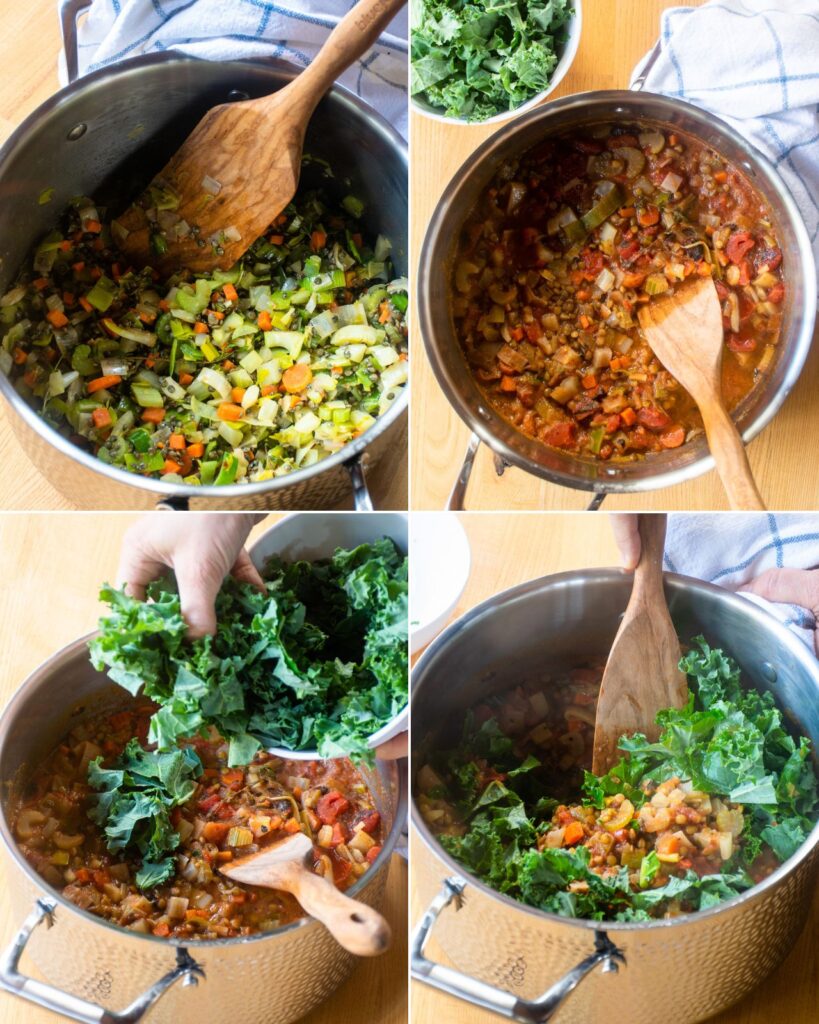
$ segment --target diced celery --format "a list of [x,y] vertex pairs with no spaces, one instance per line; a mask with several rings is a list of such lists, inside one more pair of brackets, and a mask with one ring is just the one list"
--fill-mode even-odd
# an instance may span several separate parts
[[386,369],[381,375],[381,386],[386,390],[406,383],[408,379],[408,363],[405,361],[399,361]]
[[219,352],[210,341],[205,341],[201,346],[202,353],[209,362],[213,362],[219,358]]
[[304,343],[304,332],[286,331],[267,331],[264,335],[266,345],[273,349],[285,349],[294,360],[300,353]]
[[158,389],[150,385],[137,381],[131,383],[131,392],[136,402],[143,408],[160,408],[164,407],[164,400],[162,395]]
[[373,345],[383,341],[386,332],[364,324],[352,324],[336,330],[329,341],[335,346],[346,345],[350,343],[364,343],[368,345]]
[[117,287],[115,283],[103,274],[96,282],[89,292],[85,296],[86,300],[96,309],[101,312],[106,312],[113,302]]
[[260,356],[257,352],[252,350],[239,360],[239,365],[249,374],[255,373],[262,364],[262,360]]
[[386,345],[372,347],[369,352],[380,371],[397,362],[399,357],[398,352],[391,346]]

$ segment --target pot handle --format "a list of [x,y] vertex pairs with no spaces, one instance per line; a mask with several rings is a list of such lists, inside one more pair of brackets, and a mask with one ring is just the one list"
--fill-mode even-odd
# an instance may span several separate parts
[[364,467],[362,463],[362,455],[358,455],[346,462],[345,467],[349,475],[353,490],[354,505],[355,511],[373,512],[374,508],[371,496],[367,485]]
[[69,84],[76,80],[79,72],[77,30],[76,22],[80,14],[91,6],[91,0],[59,0],[59,11],[63,48],[65,53],[67,77]]
[[181,979],[184,986],[197,985],[199,977],[205,978],[204,972],[184,948],[176,948],[177,965],[146,990],[121,1012],[115,1012],[20,973],[18,969],[19,960],[35,927],[45,920],[50,928],[54,922],[53,915],[56,905],[53,900],[44,898],[38,900],[8,949],[0,956],[0,988],[48,1010],[84,1024],[137,1024],[171,986]]
[[466,882],[461,878],[454,876],[446,879],[441,890],[429,906],[413,937],[411,953],[411,973],[414,978],[457,998],[523,1024],[543,1024],[550,1019],[580,982],[600,964],[604,973],[617,972],[619,963],[625,964],[625,958],[603,931],[595,931],[595,950],[534,1000],[524,1000],[510,992],[428,959],[424,954],[424,949],[436,920],[443,910],[453,901],[458,909]]
[[155,509],[159,511],[189,511],[189,499],[185,497],[170,496],[157,502]]
[[477,434],[471,433],[465,455],[457,478],[447,501],[446,510],[451,511],[465,511],[465,498],[475,459],[481,440]]

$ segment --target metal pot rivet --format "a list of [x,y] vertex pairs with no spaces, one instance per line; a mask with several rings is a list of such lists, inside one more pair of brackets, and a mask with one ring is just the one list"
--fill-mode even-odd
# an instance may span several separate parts
[[778,678],[777,673],[773,665],[768,662],[763,662],[761,666],[761,674],[766,681],[772,684],[776,683]]
[[228,94],[228,101],[243,101],[249,99],[249,94],[243,90],[233,89]]
[[82,122],[75,125],[68,133],[66,138],[70,141],[75,141],[82,137],[87,132],[87,124]]

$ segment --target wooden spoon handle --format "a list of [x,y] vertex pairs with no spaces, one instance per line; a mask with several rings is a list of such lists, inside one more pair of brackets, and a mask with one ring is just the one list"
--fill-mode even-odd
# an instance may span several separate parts
[[667,522],[666,513],[643,513],[638,515],[638,530],[641,542],[641,550],[639,562],[635,570],[633,590],[636,595],[662,598],[663,584],[663,556]]
[[374,44],[383,29],[405,4],[407,0],[360,0],[337,24],[311,63],[288,87],[289,98],[294,105],[302,105],[311,112],[339,75]]
[[372,908],[341,893],[334,884],[299,864],[292,872],[288,872],[287,889],[295,897],[306,912],[320,921],[340,945],[357,956],[373,956],[381,954],[389,947],[391,939],[390,927],[382,915]]
[[735,424],[719,399],[706,403],[702,403],[700,408],[709,445],[732,510],[748,511],[753,510],[765,510],[765,505],[756,485],[743,443]]

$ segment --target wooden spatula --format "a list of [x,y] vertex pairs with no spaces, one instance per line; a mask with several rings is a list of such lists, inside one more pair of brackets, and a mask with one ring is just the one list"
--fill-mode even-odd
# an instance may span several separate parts
[[[230,268],[288,204],[295,194],[299,179],[305,131],[316,105],[340,74],[367,50],[406,0],[360,0],[336,26],[311,64],[293,81],[270,96],[216,106],[205,115],[183,145],[154,179],[154,184],[171,190],[178,198],[179,221],[160,235],[158,227],[147,220],[146,211],[152,205],[144,195],[114,222],[114,236],[129,261],[140,266],[148,264],[166,275],[185,266],[196,272]],[[191,229],[183,238],[177,237],[177,226]],[[350,137],[349,146],[357,146],[358,140]]]
[[221,873],[237,882],[285,891],[293,895],[305,911],[323,924],[339,944],[357,956],[374,956],[385,952],[390,945],[391,933],[388,923],[376,910],[341,893],[332,882],[314,873],[310,868],[308,860],[312,853],[312,843],[304,833],[297,833],[252,855],[220,866]]
[[681,653],[678,638],[668,610],[663,589],[662,562],[667,517],[663,514],[640,514],[638,521],[641,544],[640,560],[635,571],[631,596],[608,658],[597,702],[592,771],[596,774],[604,774],[623,755],[616,749],[620,736],[641,732],[652,741],[658,739],[659,731],[654,720],[658,711],[666,707],[682,707],[687,699],[686,677],[678,668]]
[[720,375],[723,346],[723,328],[720,304],[712,278],[692,277],[671,292],[653,299],[639,310],[639,321],[649,345],[665,367],[689,393],[699,407],[710,449],[732,510],[764,510],[765,506],[756,486],[740,435],[723,402]]

